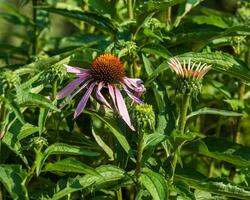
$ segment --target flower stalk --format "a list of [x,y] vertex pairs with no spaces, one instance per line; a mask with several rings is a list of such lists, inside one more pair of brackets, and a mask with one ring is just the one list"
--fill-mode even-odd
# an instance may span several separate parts
[[186,118],[189,105],[190,98],[190,94],[184,94],[182,98],[182,102],[180,111],[179,126],[179,130],[181,134],[184,134],[186,122]]
[[127,0],[127,6],[129,19],[133,19],[134,17],[133,8],[133,4],[132,0]]
[[138,130],[137,152],[137,158],[136,163],[135,176],[136,182],[137,186],[136,184],[136,189],[137,193],[140,191],[141,185],[139,181],[140,176],[141,172],[142,165],[143,149],[143,144],[144,132],[141,128],[141,130]]

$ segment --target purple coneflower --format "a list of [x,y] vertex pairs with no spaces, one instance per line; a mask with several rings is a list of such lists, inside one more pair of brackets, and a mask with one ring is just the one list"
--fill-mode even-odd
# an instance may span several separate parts
[[211,66],[212,65],[207,65],[206,63],[202,64],[201,62],[197,64],[196,62],[191,62],[191,59],[187,60],[189,61],[187,63],[184,59],[182,64],[177,58],[170,58],[169,62],[168,63],[171,68],[171,69],[175,71],[177,75],[183,78],[200,79],[202,79],[205,74],[210,70]]
[[[131,122],[126,105],[120,90],[118,86],[120,86],[133,101],[137,103],[144,103],[138,98],[145,90],[141,79],[133,78],[129,78],[125,76],[125,71],[124,67],[119,58],[113,55],[109,54],[103,54],[95,59],[91,65],[90,69],[84,69],[76,67],[65,65],[67,72],[76,74],[77,78],[68,84],[65,88],[58,92],[57,99],[62,99],[68,95],[72,98],[81,91],[86,88],[86,91],[79,103],[76,109],[74,114],[74,118],[78,117],[85,107],[90,96],[93,92],[95,90],[96,99],[111,109],[115,108],[119,114],[122,118],[133,131],[134,128]],[[102,88],[107,88],[109,94],[112,100],[112,104],[111,105],[101,92]]]

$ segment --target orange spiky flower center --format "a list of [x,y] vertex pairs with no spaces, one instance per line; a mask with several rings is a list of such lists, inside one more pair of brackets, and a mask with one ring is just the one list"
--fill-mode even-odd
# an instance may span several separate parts
[[101,55],[94,60],[90,69],[91,74],[95,80],[102,81],[108,83],[117,83],[123,80],[125,73],[124,67],[119,58],[111,54],[105,54]]

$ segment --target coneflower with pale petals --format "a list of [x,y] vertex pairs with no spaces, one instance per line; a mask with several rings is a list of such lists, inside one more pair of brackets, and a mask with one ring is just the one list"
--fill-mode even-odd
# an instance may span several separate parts
[[169,65],[172,70],[177,74],[178,78],[178,83],[177,85],[178,89],[185,93],[189,93],[193,92],[196,96],[201,89],[201,81],[205,74],[211,69],[211,65],[208,65],[205,63],[202,64],[201,62],[197,63],[190,60],[192,59],[190,59],[187,61],[183,60],[183,62],[181,62],[176,58],[170,58],[168,62]]
[[[62,99],[66,97],[66,96],[70,96],[70,100],[71,99],[82,90],[86,89],[86,91],[79,103],[76,109],[74,114],[74,118],[78,117],[85,107],[89,98],[95,89],[96,99],[100,101],[104,105],[111,109],[116,110],[122,118],[133,131],[134,128],[131,122],[129,114],[123,97],[120,88],[122,88],[125,92],[134,102],[139,103],[144,103],[138,98],[145,90],[142,80],[137,78],[129,78],[125,76],[125,71],[124,67],[119,58],[111,54],[103,54],[95,59],[91,65],[90,69],[84,69],[67,65],[65,65],[67,72],[76,74],[77,78],[68,84],[65,88],[58,92],[57,99]],[[106,88],[109,94],[112,101],[111,102],[103,95],[101,91],[104,88]]]

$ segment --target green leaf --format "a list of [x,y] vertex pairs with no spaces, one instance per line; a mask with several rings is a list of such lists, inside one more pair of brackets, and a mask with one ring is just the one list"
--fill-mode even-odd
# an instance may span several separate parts
[[68,172],[73,173],[88,174],[98,176],[99,174],[96,170],[89,166],[77,160],[71,158],[67,158],[67,159],[56,161],[58,162],[52,163],[48,163],[46,166],[44,171],[61,172]]
[[192,191],[190,191],[190,187],[186,182],[182,181],[178,181],[174,184],[175,186],[175,188],[174,188],[178,194],[182,197],[181,200],[183,197],[183,200],[197,200],[194,195]]
[[138,13],[153,12],[161,10],[165,10],[167,8],[181,3],[185,1],[185,0],[154,0],[151,0],[147,1],[139,1],[142,3],[138,5],[136,10]]
[[187,13],[191,11],[191,9],[201,3],[204,0],[187,0],[186,3],[181,4],[179,7],[178,13],[176,19],[174,23],[174,26],[177,27],[181,21],[187,14]]
[[140,180],[141,184],[145,186],[145,187],[149,192],[153,198],[155,200],[166,200],[168,199],[168,195],[167,184],[163,176],[155,172],[154,172],[147,168],[143,168],[142,171],[140,178]]
[[[57,63],[65,59],[65,64],[69,63],[69,62],[71,58],[75,53],[85,51],[83,50],[89,49],[85,46],[83,46],[64,53],[63,53],[47,58],[41,59],[37,61],[23,66],[15,71],[19,76],[22,75],[29,73],[32,74],[36,73],[49,67],[52,65]],[[37,79],[37,76],[36,77]]]
[[167,139],[166,135],[165,135],[158,133],[155,133],[147,135],[146,136],[144,139],[143,149],[145,150],[149,147],[153,147],[162,142],[166,139]]
[[60,199],[65,196],[73,192],[80,190],[84,190],[84,194],[87,194],[91,192],[100,190],[101,189],[111,189],[114,187],[118,187],[119,185],[128,181],[128,178],[123,170],[117,167],[109,165],[104,165],[97,168],[96,167],[96,171],[100,174],[99,176],[87,175],[86,175],[82,177],[78,177],[68,182],[66,187],[62,189],[55,193],[51,199],[55,200]]
[[110,159],[108,160],[113,161],[114,159],[114,153],[112,149],[106,144],[94,129],[94,126],[92,129],[92,133],[95,139],[98,144],[104,151],[109,157]]
[[250,148],[239,144],[236,144],[227,140],[222,138],[209,137],[204,139],[192,142],[188,145],[187,146],[188,149],[193,149],[191,150],[199,153],[199,154],[210,157],[215,159],[222,160],[228,162],[237,166],[248,167],[250,166]]
[[50,145],[44,152],[44,153],[39,156],[36,162],[36,170],[37,174],[39,174],[43,166],[46,159],[51,155],[60,155],[64,154],[71,155],[92,156],[90,157],[94,156],[94,157],[99,155],[99,153],[91,151],[85,148],[77,146],[70,145],[62,143],[57,143]]
[[237,117],[242,116],[242,114],[237,112],[230,111],[217,109],[213,108],[209,108],[205,107],[206,108],[202,108],[189,114],[186,118],[187,120],[192,117],[198,115],[208,114],[213,115],[218,115],[232,117]]
[[235,185],[234,185],[223,180],[221,181],[211,180],[206,178],[202,179],[195,179],[192,175],[185,175],[185,170],[182,169],[183,173],[179,174],[176,174],[176,179],[184,181],[192,188],[198,189],[200,190],[209,192],[215,194],[221,195],[238,199],[243,199],[248,200],[250,197],[250,190],[247,188]]
[[20,157],[23,162],[24,162],[26,166],[28,166],[28,162],[27,159],[24,154],[23,154],[21,149],[22,147],[21,143],[19,142],[17,138],[14,134],[10,132],[6,132],[4,136],[1,141],[2,142],[13,152],[19,157]]
[[107,31],[113,34],[117,34],[117,30],[110,19],[106,17],[89,12],[81,12],[83,11],[73,9],[71,10],[63,8],[49,7],[41,7],[40,5],[39,9],[41,9],[67,17],[79,20],[84,21],[90,24],[95,26],[100,29],[103,30]]
[[119,142],[120,144],[128,155],[131,155],[131,151],[130,153],[131,148],[125,136],[121,133],[117,127],[115,127],[115,125],[110,122],[111,121],[101,116],[96,112],[95,111],[87,110],[85,108],[84,113],[85,113],[90,115],[99,119],[104,123],[107,125],[110,130],[114,135]]
[[171,57],[171,53],[163,46],[158,44],[148,44],[144,46],[141,49],[142,52],[148,53],[159,56],[163,58],[168,59]]
[[177,58],[186,60],[190,59],[194,62],[200,62],[210,64],[212,65],[212,69],[235,77],[246,81],[250,81],[250,71],[246,64],[243,62],[235,58],[229,54],[220,52],[208,53],[196,53],[190,52],[180,55],[176,56]]
[[161,73],[167,69],[169,69],[167,62],[164,61],[164,62],[157,67],[149,76],[145,83],[145,86],[149,86],[152,81]]
[[11,110],[15,113],[15,115],[19,121],[23,124],[25,124],[24,118],[22,113],[19,107],[19,106],[15,101],[4,98],[4,100],[6,103],[6,104],[9,108]]
[[52,104],[52,102],[43,96],[39,94],[32,93],[20,90],[17,90],[17,102],[22,106],[35,106],[44,108],[48,108],[55,111],[60,112],[60,111],[56,106]]
[[26,175],[27,175],[25,171],[23,170],[22,170],[21,166],[17,165],[0,165],[0,181],[4,186],[10,195],[13,200],[28,200],[28,195],[26,187],[24,185],[24,180]]
[[18,135],[17,134],[17,139],[20,140],[21,140],[33,134],[34,133],[38,132],[39,131],[39,127],[33,125],[28,123],[25,123],[22,127]]
[[[178,59],[183,60],[187,60],[191,59],[193,62],[197,62],[206,63],[212,65],[212,69],[246,81],[250,81],[250,71],[245,63],[235,58],[229,54],[220,52],[206,53],[199,53],[190,52],[176,56]],[[168,69],[169,69],[168,65],[165,61],[160,65],[155,69],[155,70],[148,78],[145,84],[145,85],[149,85],[158,75]]]
[[39,118],[38,120],[39,134],[41,134],[44,130],[45,125],[46,121],[49,111],[49,110],[44,108],[40,108]]
[[21,14],[14,6],[6,2],[0,4],[1,11],[0,16],[1,17],[14,24],[17,25],[33,26],[34,24],[30,19],[30,18],[26,16]]
[[228,103],[234,111],[240,110],[244,109],[245,105],[244,107],[244,101],[239,99],[225,99],[227,100],[223,100]]

